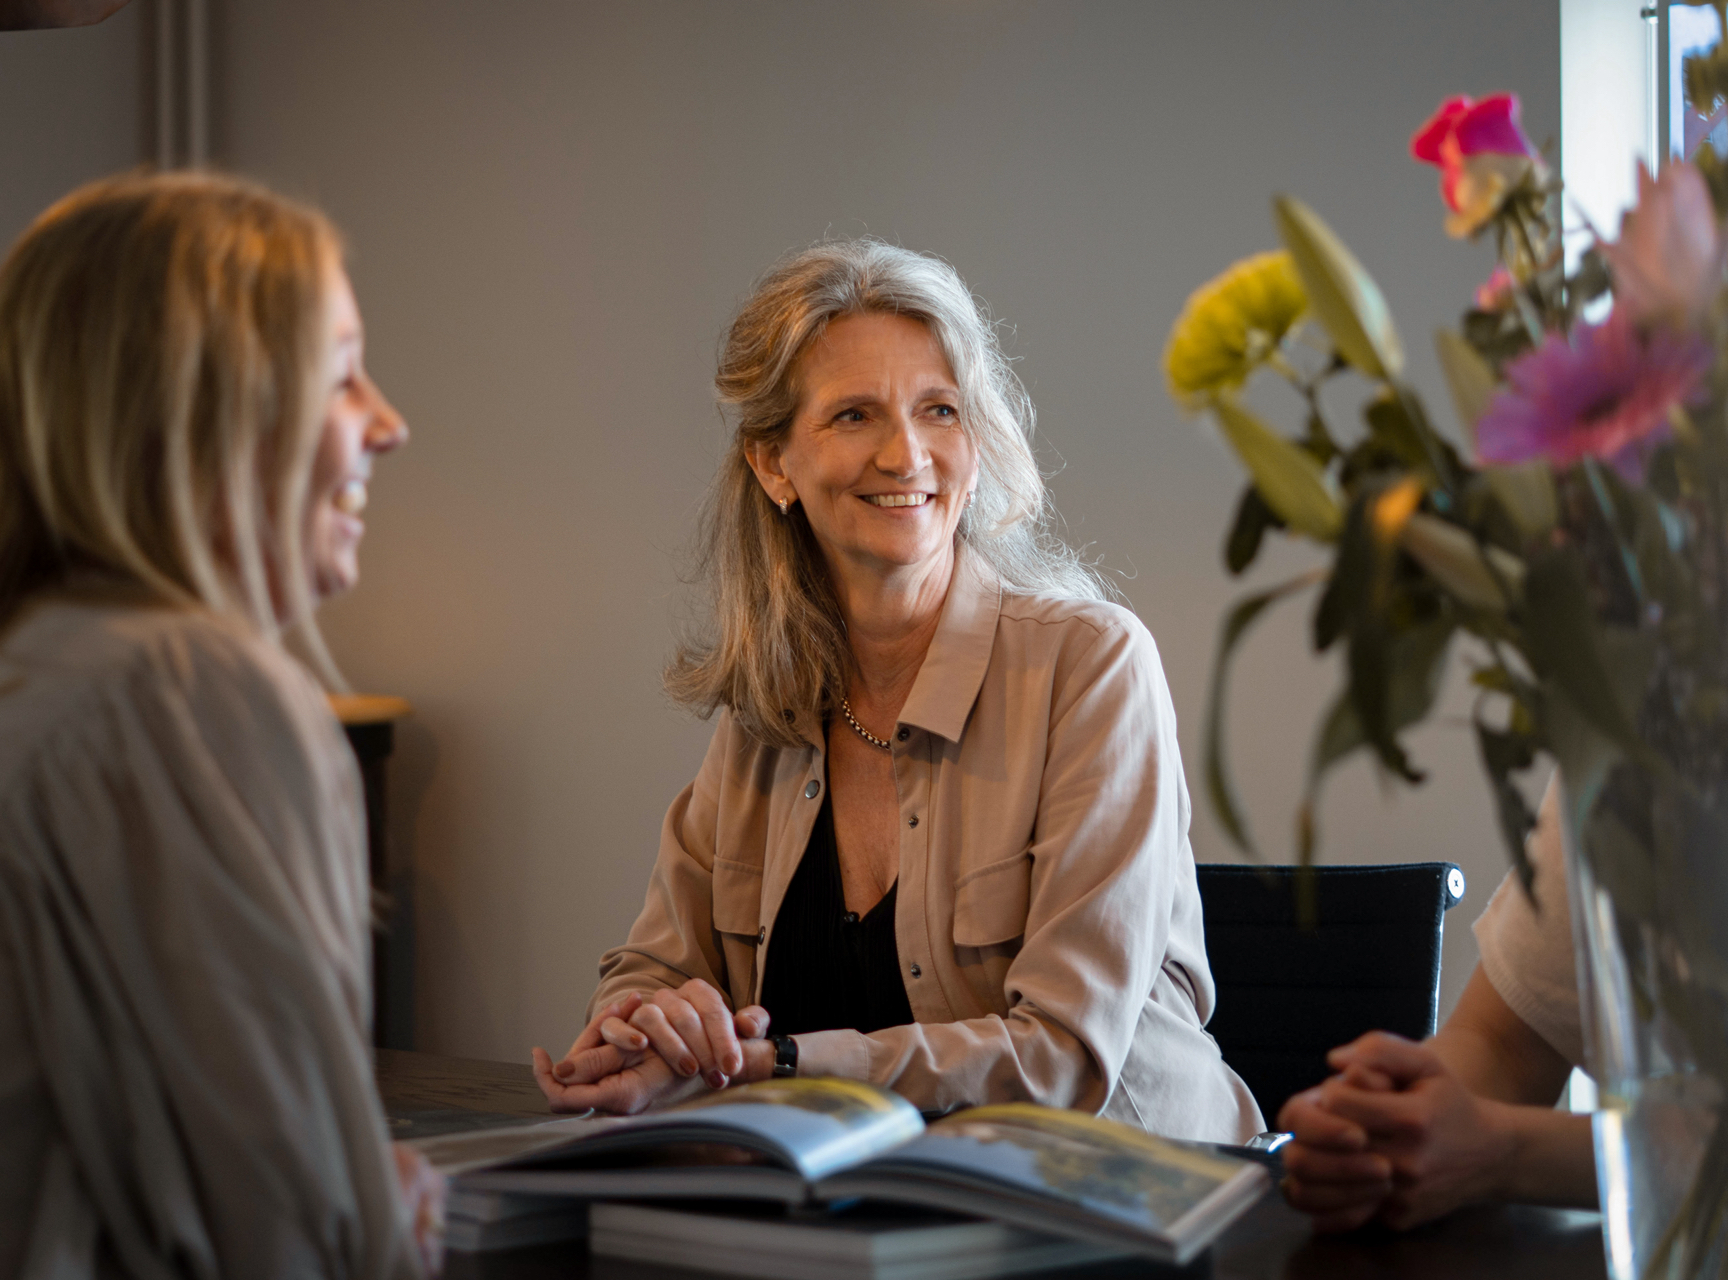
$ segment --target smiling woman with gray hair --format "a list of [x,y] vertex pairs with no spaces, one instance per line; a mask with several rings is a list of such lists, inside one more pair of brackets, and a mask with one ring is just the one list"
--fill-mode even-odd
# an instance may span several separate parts
[[820,245],[787,259],[761,281],[728,330],[715,383],[737,426],[706,515],[705,567],[713,593],[713,633],[679,652],[666,678],[673,697],[703,714],[722,711],[704,767],[668,812],[646,904],[626,943],[604,955],[587,1027],[560,1063],[536,1049],[536,1076],[556,1109],[638,1110],[705,1088],[785,1074],[848,1076],[893,1088],[927,1111],[1021,1099],[1096,1112],[1167,1135],[1242,1142],[1261,1128],[1254,1102],[1203,1028],[1212,1004],[1173,709],[1152,637],[1051,531],[1052,509],[1030,447],[1034,411],[978,305],[947,263],[870,239]]

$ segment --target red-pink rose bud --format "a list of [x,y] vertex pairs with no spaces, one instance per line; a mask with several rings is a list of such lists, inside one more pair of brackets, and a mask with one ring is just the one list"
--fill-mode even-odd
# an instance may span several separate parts
[[1441,168],[1441,194],[1452,216],[1447,223],[1448,232],[1456,236],[1472,235],[1498,211],[1503,198],[1533,167],[1540,173],[1540,160],[1518,124],[1519,104],[1515,95],[1503,93],[1475,101],[1464,95],[1448,99],[1412,138],[1411,151],[1414,158]]
[[1488,153],[1536,158],[1537,153],[1519,125],[1520,104],[1515,94],[1500,93],[1475,101],[1463,95],[1446,100],[1412,138],[1411,149],[1414,158],[1441,167],[1446,166],[1448,153],[1455,147],[1459,158]]

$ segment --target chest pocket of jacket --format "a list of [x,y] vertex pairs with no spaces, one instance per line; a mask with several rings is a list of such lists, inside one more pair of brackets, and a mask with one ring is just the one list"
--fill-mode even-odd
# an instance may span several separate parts
[[714,928],[723,933],[746,934],[754,941],[760,928],[762,876],[761,867],[717,858],[714,863],[712,884]]
[[957,883],[955,891],[953,938],[956,946],[980,948],[1009,942],[1024,935],[1029,906],[1032,853],[1024,851],[1013,857],[989,864],[966,875]]

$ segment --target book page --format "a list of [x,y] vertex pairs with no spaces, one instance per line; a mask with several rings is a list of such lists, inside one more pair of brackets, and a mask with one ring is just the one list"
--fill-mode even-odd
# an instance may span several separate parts
[[451,1177],[474,1170],[502,1165],[548,1149],[566,1149],[621,1121],[617,1118],[599,1118],[580,1116],[545,1121],[526,1125],[514,1124],[407,1140],[440,1172]]
[[712,1131],[714,1126],[748,1134],[780,1153],[805,1179],[814,1180],[889,1150],[923,1132],[923,1122],[916,1109],[897,1095],[862,1082],[833,1078],[786,1078],[735,1087],[692,1100],[645,1120],[664,1138],[724,1140]]
[[[632,1117],[600,1116],[429,1138],[414,1143],[436,1167],[449,1174],[494,1167],[554,1168],[579,1162],[590,1167],[614,1155],[686,1144],[721,1143],[761,1153],[806,1179],[815,1179],[889,1150],[923,1131],[922,1118],[908,1102],[885,1090],[850,1080],[791,1078],[738,1086],[706,1095],[663,1111]],[[694,1161],[703,1165],[720,1163],[710,1157]]]
[[857,1172],[865,1175],[877,1168],[913,1171],[981,1187],[997,1186],[1082,1209],[1157,1236],[1170,1237],[1174,1226],[1244,1168],[1244,1163],[1078,1113],[1018,1103],[972,1109],[933,1123],[924,1136]]

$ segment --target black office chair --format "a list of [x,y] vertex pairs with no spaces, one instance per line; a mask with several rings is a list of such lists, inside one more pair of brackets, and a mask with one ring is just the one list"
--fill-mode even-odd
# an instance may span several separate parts
[[1455,864],[1434,862],[1383,866],[1331,866],[1312,868],[1315,912],[1311,928],[1298,923],[1297,867],[1202,864],[1197,867],[1209,960],[1217,991],[1217,1007],[1208,1027],[1229,1063],[1248,1085],[1270,1127],[1287,1097],[1331,1075],[1325,1052],[1375,1028],[1418,1040],[1432,1034],[1436,1027],[1444,912],[1463,899],[1466,878]]

